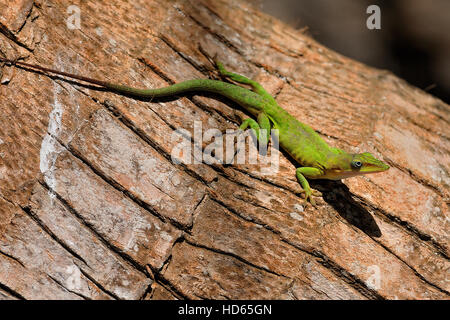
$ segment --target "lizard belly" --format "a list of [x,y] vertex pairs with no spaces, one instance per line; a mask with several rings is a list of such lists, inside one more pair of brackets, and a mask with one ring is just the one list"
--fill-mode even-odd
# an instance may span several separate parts
[[279,130],[280,144],[281,148],[287,152],[300,166],[321,168],[324,167],[322,163],[330,153],[330,148],[313,129],[308,126],[301,123],[295,119],[278,126]]
[[315,147],[297,135],[288,134],[285,138],[280,137],[280,144],[281,148],[287,152],[296,162],[302,166],[307,167],[318,167],[318,153]]

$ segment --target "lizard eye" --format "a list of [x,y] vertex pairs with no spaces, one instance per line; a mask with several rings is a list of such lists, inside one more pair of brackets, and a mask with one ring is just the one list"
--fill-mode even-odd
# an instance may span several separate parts
[[353,161],[352,164],[353,167],[358,169],[362,167],[362,162],[357,160],[358,161]]

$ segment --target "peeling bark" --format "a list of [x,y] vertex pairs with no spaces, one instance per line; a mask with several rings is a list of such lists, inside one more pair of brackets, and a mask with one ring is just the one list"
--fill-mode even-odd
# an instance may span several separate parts
[[311,182],[324,195],[316,208],[305,205],[295,178],[295,164],[282,152],[277,175],[262,175],[259,165],[174,164],[170,155],[176,143],[171,138],[172,131],[183,128],[193,136],[195,120],[200,122],[204,131],[236,129],[244,112],[236,105],[213,95],[193,95],[148,101],[122,96],[79,83],[10,67],[1,68],[0,189],[0,299],[449,299],[449,217],[448,204],[450,179],[449,106],[387,72],[373,69],[335,53],[307,36],[258,11],[242,1],[184,1],[92,2],[80,4],[81,29],[67,29],[67,7],[56,1],[49,4],[20,0],[0,5],[0,53],[10,58],[21,58],[59,70],[138,87],[157,87],[210,75],[211,65],[200,49],[218,57],[229,69],[258,80],[288,112],[317,130],[331,145],[353,152],[370,151],[392,166],[387,173],[335,182]]

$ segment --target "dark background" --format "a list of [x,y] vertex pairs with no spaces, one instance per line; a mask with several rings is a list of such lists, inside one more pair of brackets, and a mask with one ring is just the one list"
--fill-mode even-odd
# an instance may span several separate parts
[[[299,29],[307,26],[309,35],[326,46],[344,55],[374,67],[390,70],[413,85],[424,90],[448,103],[450,102],[450,0],[380,0],[376,1],[364,0],[249,0],[263,11],[280,19],[292,26]],[[366,26],[366,21],[369,16],[366,12],[367,7],[372,4],[377,4],[381,10],[381,30],[369,30]]]

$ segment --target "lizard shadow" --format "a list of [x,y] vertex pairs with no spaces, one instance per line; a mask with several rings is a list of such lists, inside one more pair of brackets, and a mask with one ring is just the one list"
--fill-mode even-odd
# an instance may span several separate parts
[[[352,198],[352,194],[346,185],[339,180],[332,180],[319,179],[315,180],[309,180],[310,186],[314,189],[320,190],[323,200],[336,210],[337,213],[350,224],[356,227],[369,236],[378,238],[382,235],[381,231],[372,215],[359,203]],[[283,150],[280,150],[287,159],[293,164],[297,165],[297,162],[288,153]]]
[[312,187],[318,189],[322,194],[324,201],[334,208],[339,215],[352,225],[356,227],[371,237],[381,237],[382,233],[373,216],[359,203],[352,198],[352,194],[346,185],[340,181],[324,180],[312,180],[310,182]]

